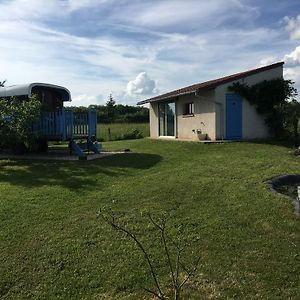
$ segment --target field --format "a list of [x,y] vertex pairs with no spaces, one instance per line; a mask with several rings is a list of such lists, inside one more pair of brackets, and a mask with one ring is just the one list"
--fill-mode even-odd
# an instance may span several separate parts
[[[115,140],[120,139],[123,135],[132,131],[136,129],[140,131],[143,135],[143,137],[148,137],[150,133],[149,130],[149,123],[124,123],[108,124],[104,124],[100,123],[102,124],[98,124],[97,130],[97,134],[98,138],[105,140],[103,141]],[[110,137],[109,134],[109,128],[110,130]]]
[[163,289],[169,291],[170,276],[165,263],[166,259],[159,238],[144,212],[151,212],[155,217],[165,212],[168,217],[168,236],[180,239],[182,243],[194,242],[185,248],[182,256],[186,264],[192,263],[200,254],[200,263],[196,274],[183,289],[182,299],[300,299],[300,219],[295,215],[288,200],[268,190],[263,181],[275,175],[300,172],[300,158],[291,154],[291,149],[283,145],[252,143],[204,144],[143,139],[103,143],[106,150],[130,148],[131,152],[93,161],[61,162],[0,160],[0,299],[154,299],[143,288],[155,288],[141,253],[134,243],[125,236],[114,230],[99,218],[97,212],[105,207],[114,211],[124,225],[137,234],[149,251]]

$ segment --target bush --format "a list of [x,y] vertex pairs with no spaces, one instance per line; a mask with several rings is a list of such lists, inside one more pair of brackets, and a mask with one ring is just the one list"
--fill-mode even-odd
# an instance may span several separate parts
[[143,135],[139,130],[135,129],[131,131],[124,134],[123,133],[123,138],[124,140],[131,139],[139,139],[143,138]]
[[[35,120],[39,118],[40,114],[40,102],[35,95],[27,101],[21,101],[14,97],[7,99],[0,99],[0,149],[6,149],[20,152],[24,152],[24,145],[30,146],[37,137],[37,136],[32,134],[31,125]],[[22,147],[22,151],[20,150]]]

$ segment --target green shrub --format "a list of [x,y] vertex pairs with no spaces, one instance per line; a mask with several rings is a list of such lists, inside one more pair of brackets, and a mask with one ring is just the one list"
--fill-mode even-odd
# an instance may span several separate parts
[[119,123],[107,124],[99,123],[97,127],[97,139],[101,138],[105,141],[123,140],[124,138],[124,134],[131,132],[136,129],[137,130],[145,137],[149,136],[149,123]]
[[133,129],[133,130],[128,132],[124,134],[123,133],[123,138],[121,138],[125,140],[130,139],[139,139],[143,138],[143,134],[137,129]]
[[30,146],[38,136],[32,134],[31,127],[32,122],[39,118],[40,114],[40,103],[36,96],[32,96],[29,100],[25,101],[18,100],[17,98],[13,97],[9,99],[0,99],[0,149],[8,149],[13,150],[19,148],[20,144]]

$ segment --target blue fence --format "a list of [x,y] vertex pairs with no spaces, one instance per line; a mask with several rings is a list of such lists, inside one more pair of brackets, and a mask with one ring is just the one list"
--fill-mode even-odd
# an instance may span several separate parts
[[74,113],[72,109],[67,111],[64,107],[62,109],[56,112],[43,112],[39,121],[35,122],[32,126],[32,131],[37,132],[41,135],[47,139],[52,139],[64,141],[69,140],[73,140],[74,138],[85,137],[89,138],[93,137],[97,138],[97,115],[95,110],[89,110],[88,113]]

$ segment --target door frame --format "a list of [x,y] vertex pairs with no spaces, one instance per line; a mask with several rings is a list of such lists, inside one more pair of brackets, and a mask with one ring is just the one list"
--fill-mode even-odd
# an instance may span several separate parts
[[[174,100],[159,102],[158,103],[158,137],[163,138],[176,138],[177,136],[177,102],[174,98]],[[169,103],[174,103],[175,107],[174,116],[174,135],[160,135],[161,130],[160,117],[160,105],[165,105]],[[167,120],[164,120],[164,124],[166,121]],[[166,114],[165,115],[166,117]]]
[[[225,115],[226,121],[226,139],[241,140],[243,136],[243,101],[241,96],[237,94],[227,93],[226,94],[226,117]],[[235,115],[239,124],[239,134],[237,135],[235,135],[230,132],[229,131],[229,110],[230,106],[228,104],[229,101],[233,101],[231,100],[233,99],[239,103],[239,107],[238,114]]]

